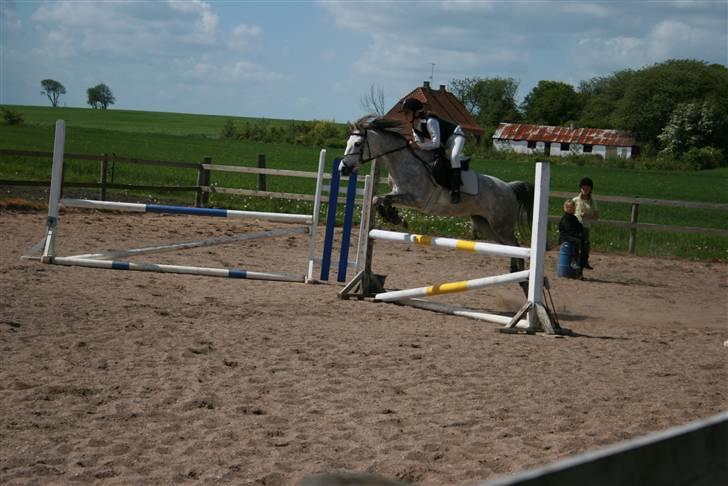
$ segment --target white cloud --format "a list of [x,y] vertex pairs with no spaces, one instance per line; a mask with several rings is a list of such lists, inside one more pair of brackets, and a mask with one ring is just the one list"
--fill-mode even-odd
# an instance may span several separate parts
[[22,21],[18,18],[14,0],[3,0],[0,4],[0,31],[5,31],[11,33],[19,33],[22,29]]
[[612,14],[609,8],[603,4],[592,2],[559,2],[549,6],[549,8],[555,8],[561,15],[566,14],[574,15],[575,14],[583,14],[589,17],[600,18],[604,18],[608,17]]
[[577,71],[582,71],[588,73],[619,70],[629,67],[637,67],[649,63],[649,57],[646,51],[646,44],[644,40],[634,37],[614,37],[612,38],[586,38],[579,41],[574,50],[570,55],[574,61],[574,65]]
[[168,0],[170,7],[174,10],[190,15],[194,18],[200,33],[210,35],[215,35],[219,21],[218,16],[213,13],[209,4],[198,0]]
[[497,7],[497,2],[494,0],[443,0],[440,4],[440,9],[445,11],[470,13],[491,11]]
[[42,49],[33,49],[33,56],[38,57],[69,58],[76,54],[72,39],[64,31],[52,30],[46,34],[44,46]]
[[218,19],[208,4],[200,1],[138,2],[80,2],[69,0],[43,3],[30,17],[42,30],[50,26],[66,35],[77,48],[88,53],[108,53],[138,57],[142,53],[146,55],[161,55],[179,49],[180,45],[195,46],[209,46],[216,42]]
[[311,106],[314,104],[314,100],[308,97],[297,97],[295,101],[296,107],[301,108],[306,108]]
[[200,81],[209,82],[215,84],[231,84],[243,82],[251,82],[255,83],[276,81],[282,79],[281,75],[256,64],[242,60],[237,61],[226,62],[219,64],[208,61],[200,61],[195,63],[189,71],[184,71],[186,76]]
[[241,52],[250,50],[263,35],[263,29],[256,25],[238,24],[232,31],[229,37],[228,45],[231,49]]

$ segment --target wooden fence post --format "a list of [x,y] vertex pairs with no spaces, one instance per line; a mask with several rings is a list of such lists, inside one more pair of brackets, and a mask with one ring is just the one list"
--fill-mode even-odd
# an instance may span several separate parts
[[[266,191],[266,174],[258,174],[258,191]],[[259,154],[257,162],[258,162],[258,168],[266,168],[266,158],[264,154]]]
[[99,181],[101,185],[99,195],[101,201],[106,201],[107,183],[108,155],[109,154],[104,153],[103,158],[100,162],[99,171]]
[[630,233],[628,247],[628,252],[631,254],[636,254],[636,250],[637,230],[636,225],[638,221],[639,204],[635,202],[631,207],[631,211],[630,224],[632,225],[630,228]]
[[210,185],[210,171],[204,168],[203,164],[211,164],[211,157],[207,156],[203,158],[203,162],[198,168],[198,174],[197,183],[198,189],[196,201],[196,207],[204,207],[208,204],[209,200],[209,192],[203,190],[202,187]]

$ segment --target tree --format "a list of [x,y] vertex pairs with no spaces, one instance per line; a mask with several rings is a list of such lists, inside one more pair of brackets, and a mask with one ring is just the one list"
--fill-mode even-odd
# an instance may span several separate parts
[[595,77],[588,81],[582,81],[578,88],[578,92],[582,108],[578,120],[578,125],[582,127],[603,128],[616,128],[618,125],[614,119],[614,115],[618,102],[622,99],[631,79],[635,75],[635,71],[629,70],[623,70],[604,77]]
[[467,78],[460,80],[453,80],[451,84],[453,93],[476,119],[481,127],[487,132],[491,132],[500,122],[518,122],[521,118],[515,99],[519,84],[514,78]]
[[362,96],[361,100],[361,104],[366,112],[382,116],[386,114],[385,102],[384,97],[384,92],[382,88],[372,84],[368,95]]
[[95,109],[101,109],[106,110],[110,104],[115,104],[115,99],[113,94],[108,86],[103,83],[87,89],[87,103]]
[[57,107],[59,99],[61,95],[66,94],[66,90],[64,86],[59,82],[55,80],[51,79],[45,79],[41,81],[42,88],[41,95],[46,95],[50,101],[53,107]]
[[[623,96],[617,103],[613,117],[615,124],[620,128],[638,133],[641,141],[654,144],[658,144],[658,136],[669,123],[674,111],[680,104],[695,103],[701,105],[706,100],[710,109],[720,117],[728,117],[728,68],[717,64],[709,65],[703,61],[687,60],[670,60],[636,72],[628,82]],[[718,138],[724,141],[726,137],[719,134]]]
[[542,80],[526,97],[521,107],[527,121],[535,124],[556,125],[554,126],[565,125],[576,120],[579,116],[581,104],[579,96],[571,85],[562,82]]

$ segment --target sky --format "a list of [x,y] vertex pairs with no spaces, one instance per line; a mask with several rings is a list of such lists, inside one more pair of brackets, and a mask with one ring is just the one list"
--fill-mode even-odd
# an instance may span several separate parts
[[205,0],[93,1],[64,0],[44,1],[0,0],[0,105],[51,105],[41,91],[40,80],[51,78],[63,84],[67,91],[60,99],[60,106],[87,107],[86,89],[101,83],[108,85],[117,101],[110,109],[122,109],[304,120],[353,121],[368,113],[362,101],[373,90],[383,93],[387,109],[426,80],[435,88],[462,78],[513,77],[519,84],[518,97],[521,101],[541,80],[563,81],[577,88],[580,82],[626,69],[638,69],[671,59],[694,59],[728,65],[728,0],[621,1],[474,0],[384,1],[329,0],[311,1],[219,1]]

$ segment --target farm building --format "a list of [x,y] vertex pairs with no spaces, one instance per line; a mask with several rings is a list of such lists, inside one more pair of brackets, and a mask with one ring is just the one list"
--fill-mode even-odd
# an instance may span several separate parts
[[386,118],[403,120],[409,127],[409,122],[400,110],[401,105],[404,100],[413,97],[418,99],[424,103],[427,110],[440,117],[446,120],[459,124],[467,134],[474,137],[479,141],[482,136],[484,131],[465,107],[454,95],[446,90],[445,85],[440,85],[438,90],[431,89],[429,82],[425,81],[421,87],[417,87],[398,101],[385,115]]
[[610,129],[576,128],[525,124],[500,123],[493,136],[493,145],[496,150],[530,154],[539,152],[552,156],[567,156],[573,154],[588,154],[599,155],[605,158],[619,157],[629,159],[638,155],[639,148],[633,135],[629,133]]

